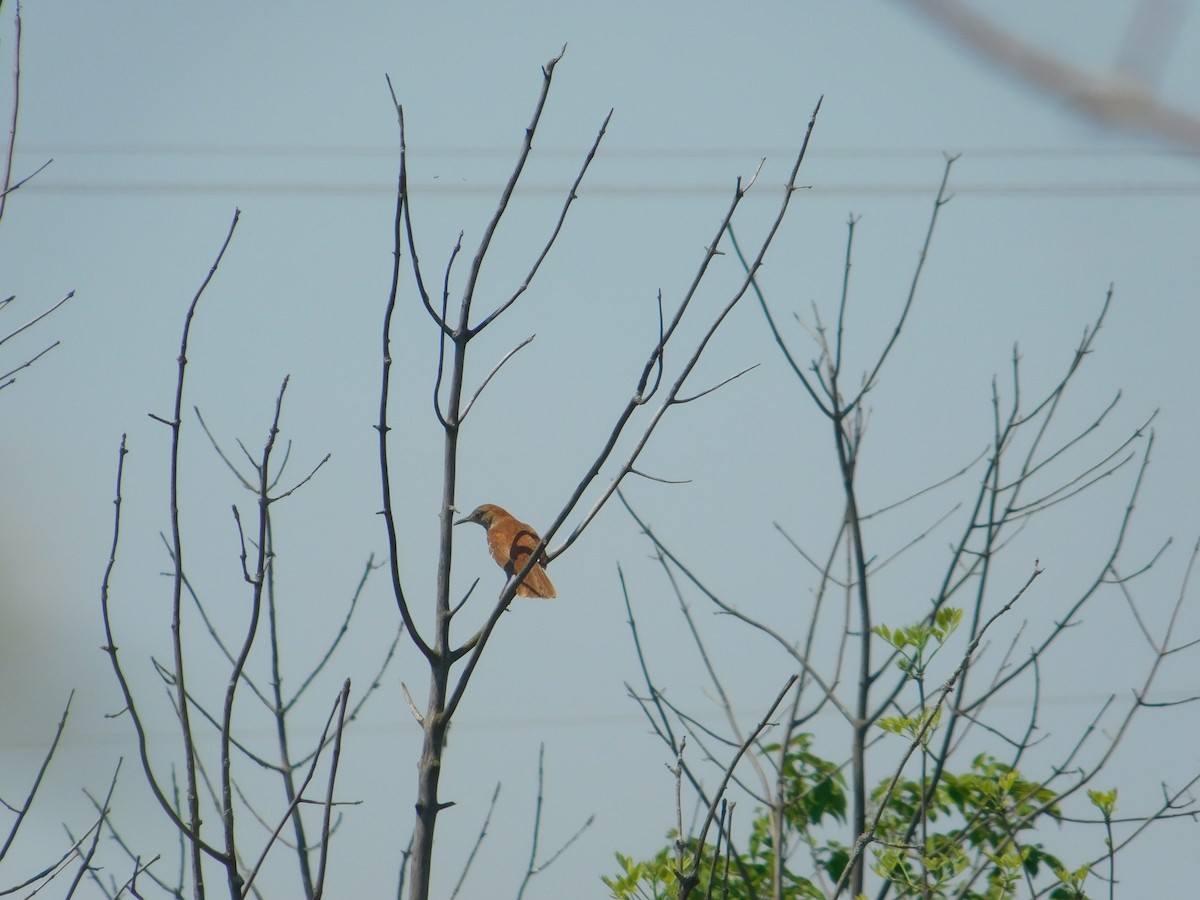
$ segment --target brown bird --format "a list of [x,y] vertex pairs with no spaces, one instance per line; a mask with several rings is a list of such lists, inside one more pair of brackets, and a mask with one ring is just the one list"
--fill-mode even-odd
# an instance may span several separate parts
[[[456,521],[455,525],[467,522],[474,522],[486,527],[488,546],[492,556],[511,578],[523,569],[541,540],[532,527],[516,519],[501,507],[491,504],[485,504],[476,508],[471,514]],[[555,590],[544,568],[544,551],[541,560],[532,567],[516,590],[517,596],[550,599],[556,596]]]

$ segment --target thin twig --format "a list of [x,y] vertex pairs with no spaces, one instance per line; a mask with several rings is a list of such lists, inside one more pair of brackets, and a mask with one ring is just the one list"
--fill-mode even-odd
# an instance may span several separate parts
[[458,421],[463,422],[476,401],[492,379],[513,356],[535,339],[535,335],[530,335],[511,350],[495,365],[466,403],[462,405]]
[[[68,292],[65,296],[50,307],[27,321],[23,324],[2,337],[0,337],[0,345],[15,337],[52,314],[75,296],[75,291],[73,290]],[[48,350],[44,350],[37,355],[42,355]]]
[[450,900],[455,900],[465,880],[478,851],[487,835],[491,818],[496,806],[501,788],[501,783],[497,782],[488,810],[474,844],[450,896]]
[[64,707],[51,742],[27,794],[19,808],[15,808],[6,803],[4,805],[16,814],[6,839],[0,847],[0,860],[4,859],[12,845],[21,826],[34,801],[35,797],[58,746],[64,731],[74,694],[72,690]]
[[[768,710],[758,724],[750,733],[726,768],[722,779],[714,794],[714,798],[708,810],[696,841],[697,845],[683,889],[680,894],[680,900],[686,900],[690,890],[694,888],[705,845],[707,833],[714,819],[719,803],[724,796],[725,790],[741,758],[757,738],[760,733],[767,728],[775,711],[793,685],[798,680],[798,675],[792,675],[787,680]],[[691,887],[686,887],[690,881]]]
[[[754,260],[748,264],[746,277],[733,295],[713,318],[660,405],[650,418],[629,455],[607,486],[560,546],[546,550],[546,558],[552,561],[574,543],[617,491],[623,479],[633,467],[664,415],[675,403],[685,382],[694,369],[708,344],[724,320],[749,290],[785,217],[796,188],[796,178],[804,160],[821,105],[819,100],[809,119],[801,147],[797,154],[777,212]],[[720,239],[727,230],[735,212],[748,189],[739,178],[726,213],[685,295],[665,332],[649,355],[639,382],[639,388],[615,422],[608,439],[550,527],[544,534],[543,547],[552,538],[575,508],[611,456],[631,417],[644,401],[641,393],[652,371],[658,366],[663,349],[674,333],[694,298],[713,258]]]
[[305,776],[289,806],[284,810],[254,865],[247,870],[242,891],[243,895],[250,890],[269,852],[274,845],[280,833],[292,816],[295,809],[302,800],[304,792],[315,775],[320,756],[320,751],[326,744],[334,719],[343,708],[342,694],[340,691],[327,718],[320,737],[316,743],[317,750],[314,754]]
[[7,197],[10,192],[11,177],[15,151],[15,145],[19,114],[21,87],[21,71],[20,60],[22,37],[22,23],[20,11],[20,0],[17,0],[14,14],[13,75],[12,107],[7,147],[4,161],[3,179],[0,183],[0,219],[2,219]]
[[314,900],[319,900],[323,895],[331,833],[331,818],[334,801],[334,786],[341,755],[341,748],[351,683],[348,677],[343,684],[338,703],[338,719],[334,734],[334,740],[329,769],[329,775],[321,831],[321,844],[319,858],[318,872],[313,895]]
[[104,801],[100,808],[99,817],[93,830],[91,839],[86,850],[80,854],[80,864],[68,890],[64,896],[70,899],[85,876],[92,871],[92,861],[98,848],[98,844],[103,830],[103,826],[107,818],[120,769],[122,760],[118,760]]

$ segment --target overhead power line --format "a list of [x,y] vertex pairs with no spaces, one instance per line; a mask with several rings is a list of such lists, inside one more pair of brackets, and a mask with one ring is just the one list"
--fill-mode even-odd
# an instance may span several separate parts
[[[332,196],[365,197],[394,195],[395,184],[374,183],[291,181],[178,181],[54,181],[47,177],[26,184],[23,194],[90,195],[217,195]],[[1045,198],[1088,197],[1188,197],[1200,194],[1200,182],[1012,182],[963,183],[953,185],[953,193],[960,196]],[[723,196],[732,191],[732,179],[729,183],[613,182],[586,182],[579,194],[610,198],[634,198],[654,196],[698,197]],[[813,184],[805,189],[818,196],[933,196],[937,183],[846,182]],[[409,184],[413,194],[427,193],[495,196],[504,186],[498,181],[469,182],[439,179]],[[570,184],[526,182],[517,191],[522,196],[564,196]],[[760,183],[746,199],[771,199],[776,196],[770,185]]]
[[[19,153],[42,156],[82,155],[195,156],[277,156],[343,158],[360,157],[395,157],[398,148],[393,145],[251,144],[140,142],[102,144],[68,143],[26,143],[18,147]],[[814,147],[808,154],[814,158],[864,159],[895,159],[941,157],[944,152],[960,153],[969,158],[985,159],[1060,158],[1078,159],[1133,158],[1153,159],[1200,158],[1200,153],[1163,147],[1104,147],[1090,146],[1056,147],[1019,146],[999,147]],[[694,159],[717,158],[749,159],[789,157],[795,153],[796,147],[625,147],[609,144],[603,151],[606,157],[625,159]],[[447,145],[424,146],[410,142],[409,152],[418,157],[493,158],[510,159],[516,151],[514,146]],[[583,145],[575,147],[538,147],[534,152],[540,156],[577,158],[588,151]]]
[[[28,193],[91,195],[245,195],[369,197],[394,193],[394,180],[376,182],[288,177],[280,180],[232,179],[220,174],[188,178],[70,179],[64,160],[72,156],[96,158],[203,158],[344,160],[351,158],[395,159],[396,148],[387,146],[141,143],[117,144],[36,144],[23,146],[23,156],[59,158],[58,172],[68,178],[56,180],[53,170],[24,187]],[[953,189],[960,195],[1037,198],[1090,197],[1190,197],[1200,192],[1200,181],[1128,178],[1128,166],[1121,166],[1120,181],[1093,173],[1087,179],[1078,171],[1066,178],[1030,179],[1027,172],[1014,178],[957,182]],[[1185,151],[1147,147],[1057,147],[1011,146],[974,148],[961,151],[967,159],[995,161],[1043,160],[1047,161],[1168,160],[1199,156]],[[593,197],[630,198],[653,196],[700,197],[728,194],[732,181],[665,180],[650,168],[643,179],[628,176],[628,167],[618,181],[591,180],[582,189]],[[789,158],[795,151],[789,147],[763,151],[728,146],[724,147],[609,147],[604,152],[612,159],[649,165],[669,161],[728,159],[738,166],[764,157]],[[812,194],[828,196],[924,196],[936,189],[936,177],[905,180],[824,181],[812,184]],[[892,146],[813,149],[813,159],[895,161],[942,158],[942,151],[932,148]],[[478,181],[409,173],[412,191],[457,195],[494,195],[503,187],[490,173]],[[508,163],[514,154],[513,147],[448,145],[410,150],[427,171],[430,158],[449,170],[451,159],[493,159]],[[564,181],[525,182],[520,189],[525,196],[561,196],[569,187]],[[538,155],[554,158],[579,158],[584,150],[561,147],[537,148]],[[750,197],[771,196],[764,181]]]

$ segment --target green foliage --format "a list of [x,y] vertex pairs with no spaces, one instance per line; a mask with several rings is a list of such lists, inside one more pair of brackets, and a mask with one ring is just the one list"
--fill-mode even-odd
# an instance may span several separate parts
[[612,897],[622,900],[662,900],[674,896],[677,885],[677,872],[669,855],[669,850],[665,849],[650,861],[636,862],[632,857],[619,853],[615,854],[621,872],[615,877],[602,876],[601,880],[610,889]]
[[[713,848],[708,847],[700,867],[694,887],[694,897],[709,897],[710,879],[712,883],[712,896],[736,898],[771,895],[771,887],[773,856],[749,851],[731,859],[726,871],[723,849],[714,866]],[[672,846],[663,849],[651,860],[636,862],[630,857],[619,853],[615,855],[621,871],[617,876],[601,878],[616,900],[665,900],[678,897],[681,880],[687,874],[680,872]],[[823,900],[825,894],[807,879],[796,875],[784,869],[781,896],[784,900]],[[684,852],[685,865],[689,865],[696,851],[696,840],[688,839]]]
[[899,653],[897,664],[901,671],[918,678],[923,678],[927,665],[960,625],[963,614],[961,609],[946,606],[936,611],[933,622],[922,621],[906,627],[893,629],[885,625],[874,626],[872,632],[889,644]]
[[[799,734],[790,739],[783,763],[781,782],[783,798],[782,831],[791,844],[808,843],[818,868],[835,882],[849,861],[849,850],[835,841],[819,844],[811,838],[813,828],[829,822],[845,823],[847,806],[844,779],[838,766],[811,753],[811,734]],[[754,818],[746,847],[732,858],[726,872],[723,855],[713,867],[713,847],[706,847],[697,876],[696,896],[706,896],[711,872],[715,872],[714,896],[736,898],[752,896],[771,896],[776,856],[771,813],[761,813]],[[618,852],[619,875],[601,878],[617,900],[655,900],[677,896],[682,877],[672,844],[647,861],[638,862]],[[790,870],[785,860],[780,872],[782,900],[818,900],[825,895],[811,880]],[[697,843],[693,837],[685,843],[685,866],[695,858]],[[764,747],[764,756],[777,761],[780,744]]]
[[[1005,900],[1030,890],[1034,882],[1054,900],[1087,900],[1084,885],[1091,872],[1087,865],[1073,871],[1032,837],[1040,825],[1061,820],[1057,793],[1035,781],[1026,780],[1018,769],[987,754],[979,754],[962,773],[941,768],[935,777],[884,779],[869,796],[874,807],[883,806],[869,850],[872,871],[891,886],[890,896],[976,900]],[[714,898],[776,897],[773,881],[778,853],[781,885],[778,895],[785,900],[806,900],[825,896],[817,886],[837,884],[851,857],[851,847],[829,836],[836,825],[845,825],[847,814],[846,784],[839,765],[813,754],[810,733],[790,738],[779,773],[778,808],[757,810],[744,847],[736,847],[727,867],[723,857],[714,865],[714,847],[706,847],[697,873],[689,871],[696,854],[696,839],[687,840],[681,857],[672,844],[644,863],[618,853],[619,875],[602,879],[617,900],[654,900],[687,896],[689,885],[696,896],[707,897],[711,878]],[[896,650],[898,667],[917,684],[921,703],[911,716],[878,717],[874,723],[884,731],[919,744],[923,773],[931,764],[930,740],[941,721],[942,707],[925,703],[923,683],[929,663],[962,623],[962,610],[944,607],[931,620],[896,629],[880,624],[872,632]],[[1116,804],[1116,791],[1090,791],[1087,795],[1109,824]],[[812,878],[794,871],[793,852],[801,847]],[[782,747],[778,743],[761,748],[765,759],[778,766]]]
[[905,737],[911,741],[920,740],[922,747],[928,750],[928,743],[941,718],[941,708],[926,711],[923,715],[904,717],[882,717],[877,720],[877,725],[885,731]]
[[[1083,885],[1091,872],[1087,865],[1073,871],[1032,837],[1032,829],[1061,816],[1054,792],[1023,777],[1018,769],[982,753],[961,773],[943,772],[936,785],[913,779],[899,780],[881,817],[872,851],[872,871],[893,885],[892,896],[1000,900],[1020,894],[1025,881],[1050,876],[1057,882],[1048,895],[1053,900],[1087,900]],[[792,738],[785,758],[782,821],[785,855],[781,897],[785,900],[808,900],[825,896],[816,882],[795,869],[789,848],[808,847],[802,858],[826,884],[836,883],[849,861],[850,847],[826,836],[830,827],[845,822],[847,805],[844,780],[837,765],[812,753],[812,735],[804,734]],[[749,837],[725,868],[724,847],[714,868],[712,844],[705,848],[692,897],[706,897],[712,878],[712,897],[771,897],[775,850],[771,810],[759,810],[751,825]],[[665,900],[678,897],[682,878],[672,834],[672,843],[644,862],[617,853],[618,874],[601,879],[616,900]],[[1093,792],[1092,802],[1102,809],[1115,804],[1115,792]],[[697,847],[694,837],[684,843],[684,865],[689,868]],[[872,792],[873,803],[881,802],[890,779]],[[764,747],[764,755],[776,761],[780,745]]]
[[[784,790],[784,815],[789,825],[799,832],[828,818],[844,823],[846,819],[847,802],[844,779],[838,766],[813,754],[811,750],[813,735],[801,732],[790,739],[781,774]],[[782,745],[772,744],[763,748],[763,755],[769,758],[776,758]]]
[[[1035,877],[1046,867],[1056,872],[1063,864],[1036,842],[1025,842],[1024,835],[1047,819],[1057,820],[1059,812],[1054,791],[1024,779],[1017,769],[982,753],[964,773],[943,772],[936,785],[908,778],[898,782],[880,820],[878,837],[886,849],[874,851],[876,873],[900,887],[899,897],[931,890],[934,896],[952,895],[973,898],[1006,897],[1025,876]],[[986,868],[986,888],[981,891],[952,886],[978,866]],[[910,836],[911,823],[924,821],[923,851],[919,836]],[[882,785],[871,794],[875,803],[881,801],[887,785]]]
[[1084,890],[1083,886],[1090,872],[1090,866],[1085,865],[1073,871],[1068,870],[1064,867],[1055,867],[1055,875],[1060,879],[1060,886],[1056,888],[1049,894],[1050,900],[1088,900],[1088,896]]
[[1088,790],[1087,795],[1089,799],[1097,808],[1106,820],[1110,820],[1115,810],[1117,795],[1117,789],[1108,791]]

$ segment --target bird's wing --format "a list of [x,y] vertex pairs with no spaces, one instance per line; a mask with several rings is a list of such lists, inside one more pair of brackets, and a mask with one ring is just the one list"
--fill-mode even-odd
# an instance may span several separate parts
[[[528,562],[530,555],[540,542],[538,535],[531,527],[514,519],[497,523],[488,531],[489,549],[494,559],[510,577],[520,572]],[[553,598],[555,591],[540,561],[528,573],[517,591],[519,596]]]

